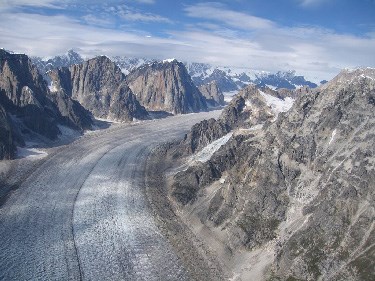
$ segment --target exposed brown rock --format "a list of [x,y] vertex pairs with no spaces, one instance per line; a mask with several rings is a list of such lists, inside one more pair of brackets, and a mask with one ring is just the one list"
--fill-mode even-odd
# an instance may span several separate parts
[[206,99],[207,103],[211,106],[214,107],[221,106],[225,105],[224,96],[222,92],[219,88],[216,82],[217,81],[214,81],[207,84],[199,86],[200,91]]
[[164,111],[176,114],[180,114],[203,111],[207,109],[207,105],[205,99],[193,83],[183,63],[173,60],[174,61],[157,62],[144,65],[130,73],[126,78],[127,82],[141,104],[149,110],[158,111]]
[[148,119],[148,112],[139,104],[132,92],[125,82],[125,77],[118,66],[105,56],[101,56],[89,60],[81,64],[72,65],[68,68],[61,68],[49,72],[52,82],[53,91],[62,92],[79,102],[82,106],[92,113],[96,117],[114,119],[120,121],[132,121],[134,118],[139,119]]
[[[186,170],[176,174],[170,191],[182,210],[189,208],[189,214],[195,214],[204,226],[225,237],[224,244],[235,253],[240,249],[247,249],[249,256],[260,248],[262,253],[272,250],[275,254],[262,265],[265,271],[269,267],[268,275],[263,275],[261,279],[282,280],[373,280],[375,275],[374,264],[375,173],[374,144],[375,130],[375,72],[372,68],[352,71],[344,71],[330,82],[313,91],[303,90],[291,109],[285,113],[280,113],[276,121],[267,123],[262,129],[244,133],[239,132],[216,152],[209,161],[191,166]],[[212,194],[207,191],[214,184],[219,187]],[[234,101],[241,104],[241,97]],[[257,257],[261,260],[262,254]]]

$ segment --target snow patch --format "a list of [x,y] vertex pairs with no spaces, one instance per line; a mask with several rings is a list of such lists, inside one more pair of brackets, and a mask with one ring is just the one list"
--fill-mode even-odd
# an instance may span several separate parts
[[20,158],[36,159],[40,159],[45,157],[49,154],[47,152],[36,148],[30,148],[24,147],[26,148],[21,147],[17,147],[17,156],[18,160]]
[[343,69],[349,73],[355,72],[355,71],[367,69],[368,70],[375,70],[375,68],[369,67],[357,67],[353,68],[345,68]]
[[251,107],[252,105],[251,101],[248,99],[246,99],[245,104],[247,107]]
[[170,63],[176,61],[178,61],[174,58],[170,58],[172,59],[167,59],[163,60],[163,63]]
[[121,68],[121,72],[126,75],[127,75],[131,72],[129,70],[125,68]]
[[211,143],[202,149],[202,150],[195,154],[190,157],[189,162],[194,162],[198,161],[203,163],[204,162],[208,161],[217,150],[223,145],[227,143],[227,142],[231,137],[233,133],[234,132],[231,132],[219,139]]
[[249,128],[239,128],[238,131],[239,133],[244,132],[255,131],[261,129],[262,129],[262,128],[264,124],[265,123],[260,123],[262,124],[258,124]]
[[96,120],[107,122],[111,123],[120,124],[121,122],[117,120],[107,118],[103,118],[95,117]]
[[259,90],[260,94],[265,98],[267,105],[271,107],[272,110],[276,116],[281,112],[285,112],[289,110],[292,106],[294,102],[294,99],[287,97],[283,100],[265,93],[265,92]]
[[335,128],[332,132],[331,138],[329,142],[329,146],[333,141],[337,131]]
[[48,87],[51,92],[57,92],[58,90],[58,89],[54,82],[52,80],[51,83]]
[[266,84],[267,87],[273,90],[276,90],[278,88],[274,86],[269,84]]
[[375,80],[375,79],[369,76],[362,74],[359,76],[366,79],[374,80]]
[[238,90],[234,90],[234,91],[223,92],[224,97],[224,101],[226,102],[230,102],[237,93],[238,95]]

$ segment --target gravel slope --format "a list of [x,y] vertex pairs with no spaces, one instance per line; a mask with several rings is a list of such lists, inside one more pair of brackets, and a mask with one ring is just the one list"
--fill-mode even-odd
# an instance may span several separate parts
[[183,115],[154,121],[149,121],[134,125],[118,125],[109,129],[92,133],[50,155],[9,197],[0,209],[0,279],[5,280],[188,280],[189,276],[166,239],[160,234],[144,195],[144,181],[143,177],[145,161],[150,151],[156,144],[180,137],[195,123],[206,118],[218,116],[219,112]]

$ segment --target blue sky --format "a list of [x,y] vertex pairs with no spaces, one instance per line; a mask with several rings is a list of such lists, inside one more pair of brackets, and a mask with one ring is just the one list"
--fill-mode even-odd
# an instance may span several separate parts
[[239,67],[270,71],[292,70],[313,80],[330,79],[343,68],[349,67],[366,66],[375,67],[375,0],[279,0],[275,1],[255,0],[196,1],[188,0],[133,0],[125,1],[111,0],[107,1],[87,0],[76,1],[70,0],[0,0],[0,47],[17,52],[44,57],[62,54],[72,48],[88,57],[100,54],[155,58],[162,59],[174,57],[183,61],[207,62],[214,65]]

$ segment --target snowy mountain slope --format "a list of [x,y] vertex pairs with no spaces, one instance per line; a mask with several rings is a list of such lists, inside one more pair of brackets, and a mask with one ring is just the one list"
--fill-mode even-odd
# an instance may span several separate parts
[[277,89],[281,88],[294,89],[305,86],[312,88],[319,86],[312,82],[308,81],[302,76],[296,75],[296,71],[291,71],[272,73],[248,68],[222,67],[216,67],[201,63],[186,63],[188,71],[197,85],[205,84],[215,80],[224,92],[227,92],[241,89],[247,85],[254,84],[261,86],[267,86],[272,89]]
[[114,56],[110,59],[114,62],[119,66],[122,72],[126,75],[130,73],[132,71],[142,66],[143,65],[151,63],[158,61],[157,60],[145,58],[135,58],[123,56]]
[[35,64],[39,71],[43,76],[45,80],[49,82],[50,81],[49,77],[46,73],[51,70],[54,69],[61,67],[68,67],[74,64],[80,64],[84,62],[84,60],[82,56],[73,50],[71,49],[65,54],[56,56],[51,58],[31,57],[32,62]]

